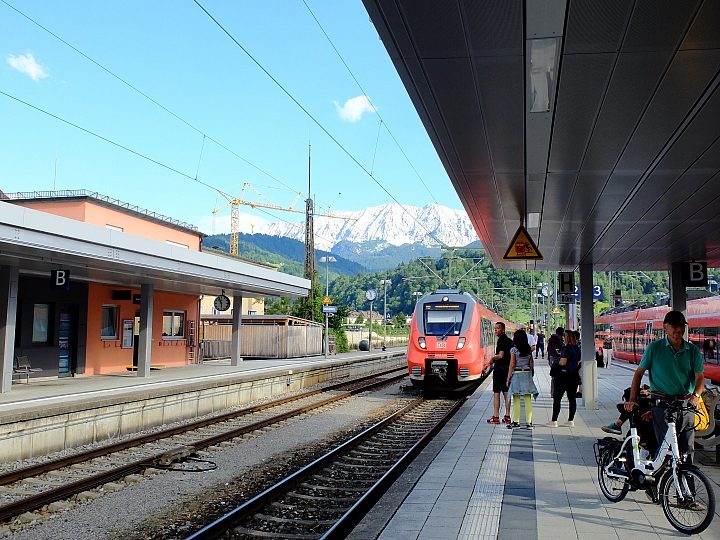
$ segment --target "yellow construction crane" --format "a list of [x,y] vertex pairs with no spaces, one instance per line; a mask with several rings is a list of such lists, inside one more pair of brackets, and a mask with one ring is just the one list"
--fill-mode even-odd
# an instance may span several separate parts
[[[257,190],[246,181],[243,186],[239,197],[233,197],[219,190],[218,193],[228,201],[221,206],[217,207],[213,210],[213,218],[219,212],[228,206],[231,206],[231,224],[230,253],[234,255],[238,254],[239,205],[247,205],[253,208],[264,208],[295,213],[306,214],[306,209],[301,210],[293,208],[302,195],[302,192],[298,192],[297,196],[289,207],[283,207],[272,203]],[[256,194],[268,202],[262,202],[248,201],[244,199],[246,188],[253,190]],[[341,219],[349,221],[357,221],[357,218],[353,218],[341,215],[326,213],[313,213],[314,216],[318,216]]]

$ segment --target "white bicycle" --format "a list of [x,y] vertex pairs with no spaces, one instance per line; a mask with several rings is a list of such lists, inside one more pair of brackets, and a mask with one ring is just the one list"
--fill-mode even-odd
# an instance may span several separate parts
[[682,400],[666,401],[655,397],[666,409],[668,428],[664,440],[657,450],[655,459],[651,459],[640,445],[640,440],[634,420],[635,413],[631,416],[629,436],[623,440],[608,437],[598,440],[595,446],[599,483],[604,496],[612,502],[622,501],[630,490],[647,489],[657,485],[657,493],[666,517],[673,527],[686,534],[696,534],[706,529],[712,521],[715,511],[715,498],[711,483],[707,476],[695,466],[684,462],[685,457],[680,454],[677,438],[676,423],[682,411],[690,410],[698,414],[694,407],[689,406]]

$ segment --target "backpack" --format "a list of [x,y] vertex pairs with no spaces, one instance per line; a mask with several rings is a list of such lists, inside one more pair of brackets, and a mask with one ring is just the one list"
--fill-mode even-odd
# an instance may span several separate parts
[[554,357],[560,357],[562,345],[562,338],[556,334],[552,334],[548,341],[548,355]]
[[565,347],[565,354],[567,358],[567,363],[562,367],[566,372],[571,373],[576,373],[579,369],[579,363],[581,359],[581,353],[579,347],[576,345],[569,345]]

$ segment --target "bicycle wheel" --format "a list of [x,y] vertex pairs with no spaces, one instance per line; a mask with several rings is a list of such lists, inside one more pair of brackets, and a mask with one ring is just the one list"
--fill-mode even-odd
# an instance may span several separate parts
[[615,461],[614,457],[617,450],[608,449],[601,455],[598,467],[598,478],[601,490],[604,496],[611,502],[619,502],[624,499],[628,492],[629,488],[629,483],[624,479],[610,476],[606,473],[605,469],[609,464],[618,469],[626,470],[626,463]]
[[677,472],[682,498],[678,493],[671,470],[665,474],[660,487],[660,496],[664,513],[673,527],[686,534],[696,534],[701,532],[709,526],[714,516],[715,510],[715,496],[710,481],[697,467],[690,465],[680,465]]

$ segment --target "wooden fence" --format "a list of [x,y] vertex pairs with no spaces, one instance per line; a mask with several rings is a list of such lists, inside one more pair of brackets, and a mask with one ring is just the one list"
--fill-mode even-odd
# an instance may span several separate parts
[[[241,326],[241,357],[270,358],[292,358],[319,355],[323,353],[323,330],[321,326],[315,325],[302,325],[252,324]],[[209,325],[204,327],[203,338],[200,343],[200,359],[217,359],[230,357],[232,334],[232,327],[228,325]]]

